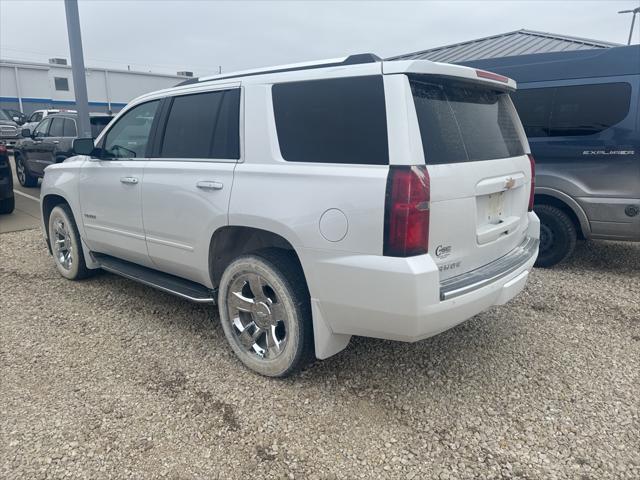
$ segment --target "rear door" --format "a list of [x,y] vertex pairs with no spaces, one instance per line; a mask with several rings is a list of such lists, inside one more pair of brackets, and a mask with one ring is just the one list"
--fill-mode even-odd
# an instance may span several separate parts
[[64,124],[66,119],[63,117],[51,117],[51,123],[47,137],[43,139],[40,145],[42,156],[41,163],[40,165],[43,170],[49,165],[56,163],[56,154],[58,147],[64,136]]
[[208,256],[211,236],[215,230],[228,224],[228,209],[235,166],[240,156],[240,86],[226,86],[215,90],[176,96],[165,101],[163,118],[159,126],[153,155],[146,164],[144,181],[142,187],[142,207],[148,252],[154,266],[162,271],[205,284],[209,284]]
[[507,91],[491,85],[460,79],[423,75],[409,75],[409,82],[415,108],[425,159],[431,181],[430,227],[429,252],[439,266],[442,279],[461,274],[487,264],[504,255],[524,241],[528,224],[528,210],[531,176],[531,165],[525,149],[527,144],[516,113]]

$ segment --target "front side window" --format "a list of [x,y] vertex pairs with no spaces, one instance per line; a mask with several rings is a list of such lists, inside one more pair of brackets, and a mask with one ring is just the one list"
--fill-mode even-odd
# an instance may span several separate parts
[[35,137],[44,137],[48,136],[47,134],[51,120],[52,119],[48,118],[43,121],[37,125],[33,133],[34,138]]
[[298,162],[384,165],[389,163],[386,114],[384,91],[382,75],[316,80],[276,84],[272,88],[273,105],[280,151],[284,160]]
[[49,137],[62,137],[64,132],[64,123],[65,119],[56,117],[52,119],[51,124],[49,131]]
[[239,111],[240,89],[233,89],[180,96],[173,98],[172,103],[166,124],[161,149],[160,156],[164,158],[239,159]]
[[159,103],[159,99],[136,106],[124,114],[107,133],[102,146],[104,158],[138,158],[145,157],[150,133]]
[[29,120],[29,122],[38,122],[42,119],[43,115],[42,112],[34,112],[31,116]]
[[524,148],[518,133],[517,115],[508,93],[472,83],[426,77],[419,75],[411,75],[410,80],[422,141],[426,164],[440,164],[489,160],[524,155]]

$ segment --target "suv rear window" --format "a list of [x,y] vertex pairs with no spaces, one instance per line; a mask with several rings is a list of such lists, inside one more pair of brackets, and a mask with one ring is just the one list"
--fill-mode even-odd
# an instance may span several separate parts
[[382,75],[305,81],[277,84],[273,85],[272,92],[275,119],[281,154],[285,160],[299,162],[388,165],[387,123]]
[[523,155],[524,148],[518,134],[516,113],[508,93],[470,83],[413,75],[409,77],[419,124],[426,164],[440,164],[497,159]]

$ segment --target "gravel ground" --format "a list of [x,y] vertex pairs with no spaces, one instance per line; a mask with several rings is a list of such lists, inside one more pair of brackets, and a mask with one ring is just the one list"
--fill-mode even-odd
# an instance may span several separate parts
[[215,309],[197,306],[106,273],[76,284],[58,276],[38,230],[0,235],[0,478],[173,478],[250,478],[349,479],[353,478],[454,479],[514,478],[531,479],[639,479],[640,471],[640,245],[600,242],[580,245],[572,261],[552,271],[535,270],[526,291],[507,306],[495,308],[442,335],[412,345],[371,339],[354,339],[347,350],[284,381],[264,379],[244,369],[228,349]]

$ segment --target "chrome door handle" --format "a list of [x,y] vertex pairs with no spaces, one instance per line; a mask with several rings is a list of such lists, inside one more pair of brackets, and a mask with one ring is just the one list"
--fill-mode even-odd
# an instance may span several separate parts
[[61,142],[57,141],[52,141],[53,144],[58,144]]
[[213,181],[199,181],[196,185],[198,189],[209,190],[219,190],[223,189],[223,185],[221,182]]
[[120,180],[121,183],[128,184],[137,184],[138,182],[138,178],[134,177],[121,177]]

